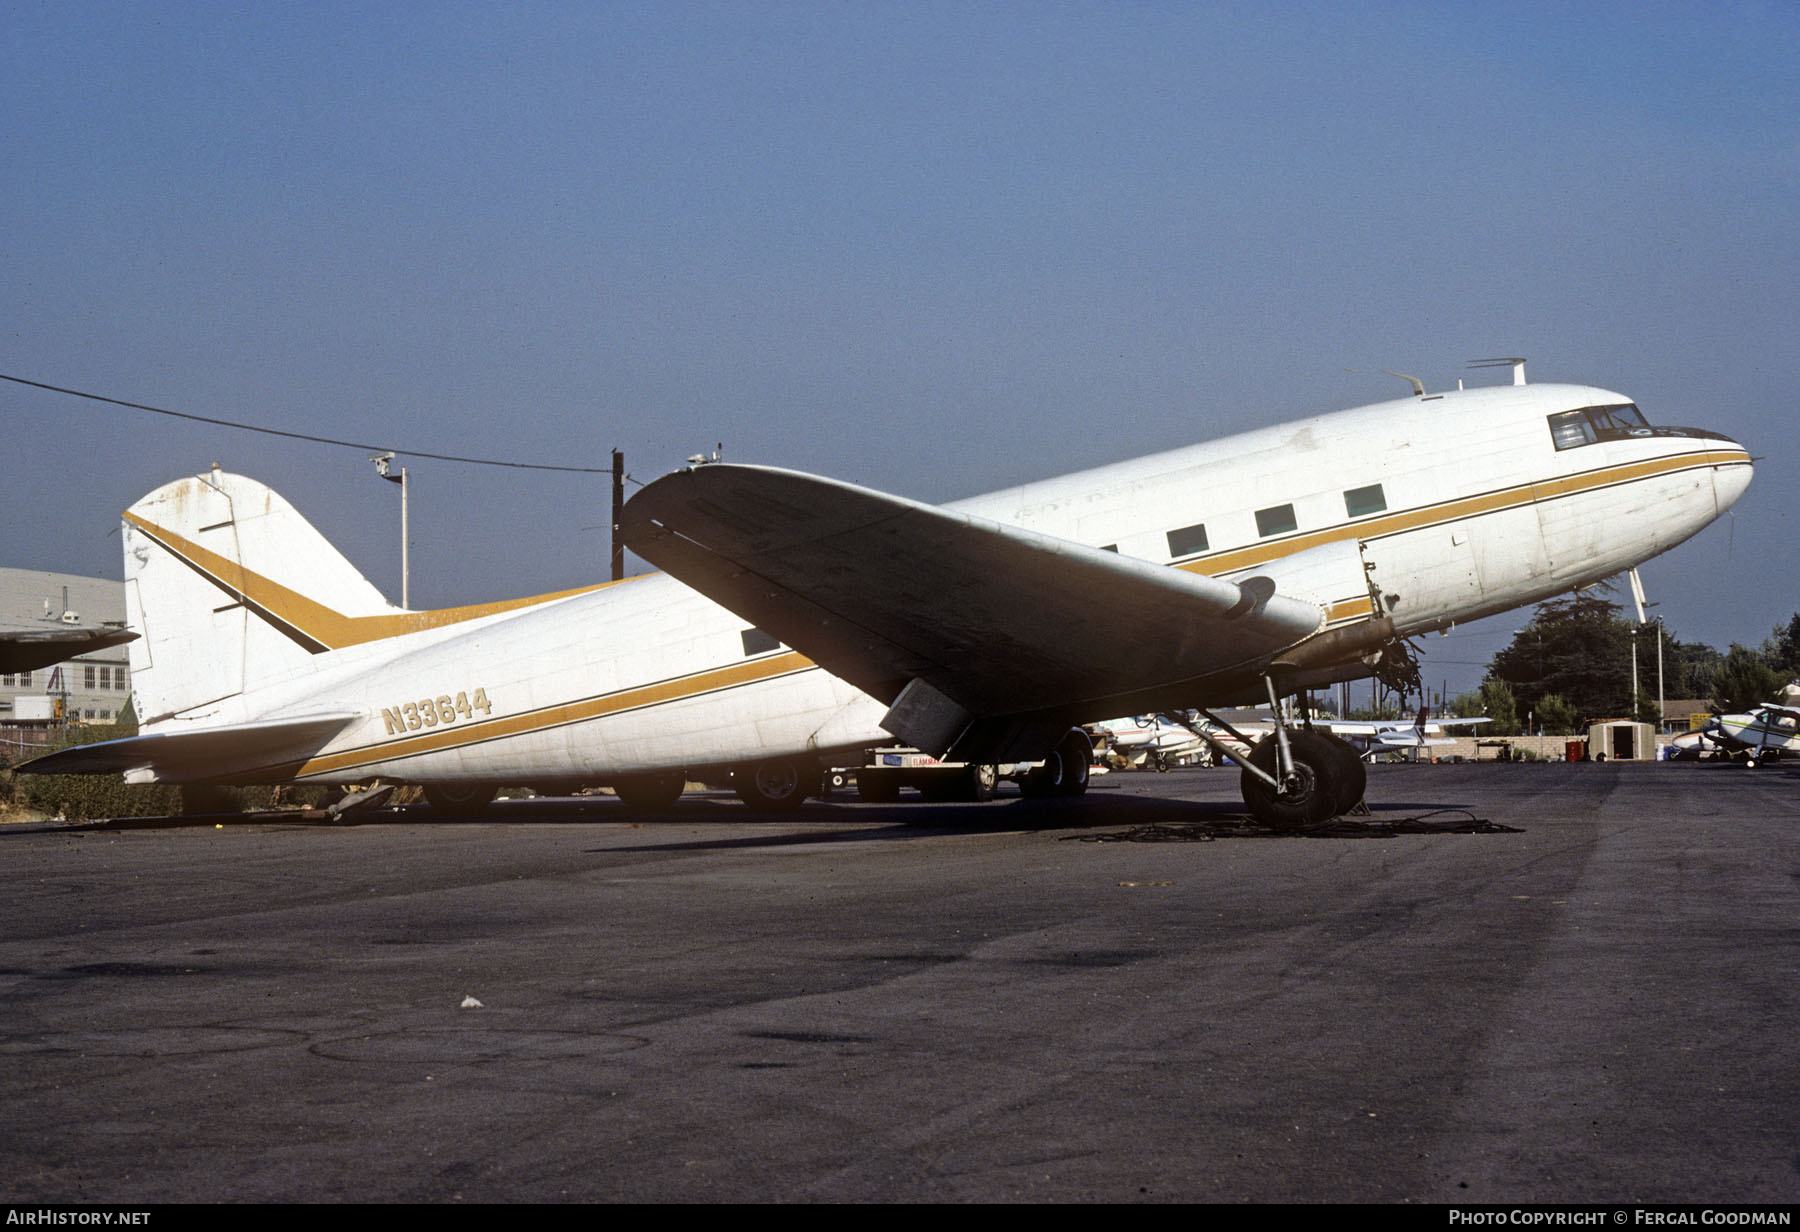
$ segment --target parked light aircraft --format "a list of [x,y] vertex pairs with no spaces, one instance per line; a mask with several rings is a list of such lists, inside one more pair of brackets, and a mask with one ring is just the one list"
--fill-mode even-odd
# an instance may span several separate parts
[[1751,769],[1761,763],[1800,753],[1800,680],[1786,685],[1777,698],[1746,713],[1716,715],[1703,726],[1675,736],[1666,746],[1665,755],[1672,760],[1698,760],[1708,758],[1728,758],[1742,761]]
[[1430,720],[1422,709],[1414,723],[1380,720],[1363,722],[1355,721],[1333,721],[1327,725],[1332,734],[1346,740],[1364,757],[1371,759],[1381,754],[1430,747],[1453,746],[1457,741],[1442,734],[1448,728],[1476,726],[1490,722],[1488,718],[1453,718]]
[[1744,760],[1747,767],[1754,768],[1760,763],[1800,754],[1800,709],[1770,703],[1747,713],[1722,715],[1702,730],[1713,738],[1726,755]]
[[[1177,723],[1158,715],[1140,715],[1086,724],[1091,733],[1103,736],[1113,756],[1128,768],[1153,768],[1160,771],[1195,760],[1210,763],[1214,755],[1205,740],[1186,725]],[[1232,739],[1223,732],[1214,732],[1215,739],[1223,736],[1227,742]],[[1240,752],[1247,754],[1248,748],[1240,746]]]
[[[384,780],[422,783],[438,808],[477,807],[502,783],[612,785],[630,804],[671,803],[687,775],[727,768],[754,808],[792,808],[815,789],[819,764],[894,738],[961,761],[1044,761],[1041,786],[1069,794],[1084,788],[1089,746],[1078,725],[1104,716],[1269,701],[1286,692],[1405,666],[1404,637],[1516,607],[1607,577],[1681,543],[1720,515],[1748,486],[1752,460],[1738,443],[1710,431],[1650,426],[1625,396],[1583,386],[1520,384],[1426,395],[1325,415],[938,507],[793,472],[727,464],[700,464],[653,481],[625,506],[625,541],[668,572],[515,601],[433,611],[395,609],[286,502],[260,483],[216,470],[161,487],[126,511],[123,538],[139,737],[53,753],[20,769],[78,773],[123,771],[131,781],[239,782]],[[1291,827],[1348,806],[1362,791],[1355,751],[1321,734],[1279,723],[1241,772],[1247,804],[1268,823]]]
[[1722,737],[1722,732],[1716,719],[1704,726],[1674,735],[1664,748],[1664,757],[1668,760],[1700,760],[1731,757],[1731,749]]

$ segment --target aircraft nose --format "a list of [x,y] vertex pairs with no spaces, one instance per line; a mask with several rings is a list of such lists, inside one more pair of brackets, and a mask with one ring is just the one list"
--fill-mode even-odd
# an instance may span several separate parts
[[1714,468],[1713,481],[1717,509],[1721,514],[1733,505],[1745,492],[1753,476],[1753,464],[1747,457],[1742,461],[1721,465]]

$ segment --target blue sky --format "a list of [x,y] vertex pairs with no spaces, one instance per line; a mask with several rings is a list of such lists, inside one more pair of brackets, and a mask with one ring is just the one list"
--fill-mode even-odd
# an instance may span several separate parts
[[[727,458],[810,470],[936,501],[1405,392],[1383,367],[1451,386],[1472,356],[1526,354],[1533,380],[1587,381],[1631,394],[1653,419],[1728,430],[1766,458],[1736,516],[1642,571],[1672,630],[1686,639],[1756,641],[1800,607],[1792,452],[1800,233],[1800,7],[1789,4],[340,4],[62,4],[0,8],[1,372],[195,413],[437,452],[604,467],[615,445],[645,481],[722,440]],[[397,501],[359,452],[274,441],[5,386],[7,565],[118,576],[116,513],[150,488],[218,461],[281,490],[383,589],[398,595]],[[608,488],[593,479],[414,461],[414,604],[469,602],[578,584],[605,571]],[[1424,643],[1427,678],[1466,688],[1522,614]]]

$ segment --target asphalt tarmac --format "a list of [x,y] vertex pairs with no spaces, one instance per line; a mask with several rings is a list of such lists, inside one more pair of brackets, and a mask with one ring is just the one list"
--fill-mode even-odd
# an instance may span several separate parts
[[709,792],[656,819],[632,819],[616,801],[503,802],[479,822],[434,822],[424,810],[389,810],[353,827],[266,819],[5,827],[0,848],[8,879],[0,972],[0,1198],[16,1202],[734,1200],[1596,1202],[1795,1202],[1800,1196],[1800,768],[1609,765],[1374,767],[1371,817],[1302,837],[1272,837],[1243,822],[1231,771],[1111,774],[1079,802],[875,806],[825,801],[773,820]]

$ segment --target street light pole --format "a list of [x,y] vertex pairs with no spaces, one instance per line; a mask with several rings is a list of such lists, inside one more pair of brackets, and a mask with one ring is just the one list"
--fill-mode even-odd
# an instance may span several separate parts
[[369,460],[375,464],[379,476],[400,486],[402,510],[401,523],[402,591],[402,608],[410,610],[409,581],[410,577],[409,556],[409,488],[407,468],[402,467],[398,476],[390,474],[390,462],[396,455],[390,451],[385,453],[371,456]]

